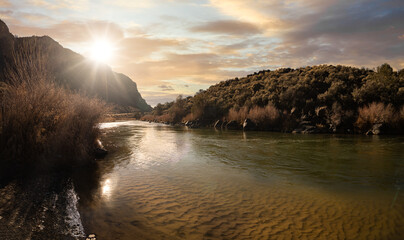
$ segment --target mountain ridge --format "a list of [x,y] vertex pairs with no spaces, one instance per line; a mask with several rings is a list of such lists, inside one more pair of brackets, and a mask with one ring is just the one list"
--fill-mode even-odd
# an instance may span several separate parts
[[[6,70],[13,65],[14,55],[27,50],[27,46],[32,45],[39,49],[45,59],[45,64],[47,68],[53,76],[56,83],[70,90],[84,92],[90,96],[102,99],[109,103],[116,104],[121,111],[139,111],[146,112],[152,109],[142,97],[137,88],[137,84],[127,76],[121,73],[114,72],[108,65],[95,63],[87,59],[83,56],[67,48],[65,48],[55,40],[48,36],[14,37],[10,32],[6,24],[0,19],[0,81],[6,81]],[[28,59],[30,56],[23,56]]]

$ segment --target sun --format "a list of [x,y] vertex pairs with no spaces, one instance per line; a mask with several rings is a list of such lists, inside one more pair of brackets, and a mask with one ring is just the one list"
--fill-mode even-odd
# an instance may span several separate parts
[[94,61],[102,63],[111,63],[112,60],[114,56],[114,53],[115,49],[112,43],[107,40],[97,40],[92,43],[90,51],[90,55],[89,57]]

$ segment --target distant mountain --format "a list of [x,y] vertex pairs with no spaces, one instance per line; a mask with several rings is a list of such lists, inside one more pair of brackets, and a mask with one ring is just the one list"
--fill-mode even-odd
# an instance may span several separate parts
[[[152,109],[142,97],[137,88],[137,84],[124,74],[113,72],[110,67],[106,65],[96,64],[88,60],[81,55],[63,47],[58,42],[47,36],[39,37],[35,36],[29,37],[15,37],[10,33],[6,24],[0,20],[0,81],[6,81],[5,74],[6,69],[13,65],[13,52],[24,51],[29,46],[35,45],[36,47],[40,48],[46,67],[54,77],[57,83],[71,90],[84,92],[91,96],[96,96],[110,103],[116,104],[124,109],[137,109],[141,111],[149,111]],[[28,60],[29,56],[22,55]]]

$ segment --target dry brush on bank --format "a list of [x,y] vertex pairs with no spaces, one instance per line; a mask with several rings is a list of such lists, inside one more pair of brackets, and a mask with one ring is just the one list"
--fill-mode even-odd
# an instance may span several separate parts
[[67,164],[74,164],[86,161],[92,153],[96,139],[99,133],[98,125],[106,110],[105,104],[101,100],[87,98],[84,94],[71,92],[54,83],[46,68],[46,56],[42,56],[40,51],[35,44],[26,46],[15,53],[15,63],[9,66],[8,75],[2,80],[1,89],[1,114],[0,147],[1,165],[6,166],[30,166],[45,163],[50,165]]
[[391,104],[387,104],[373,102],[373,103],[364,106],[358,109],[358,117],[355,123],[355,125],[361,132],[365,132],[371,128],[376,124],[388,125],[390,127],[398,130],[402,130],[402,124],[404,121],[404,106],[397,110]]

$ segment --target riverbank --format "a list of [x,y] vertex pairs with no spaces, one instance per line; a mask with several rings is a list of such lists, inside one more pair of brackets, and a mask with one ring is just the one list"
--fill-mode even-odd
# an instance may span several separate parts
[[[319,124],[314,124],[309,121],[303,121],[296,125],[296,128],[282,130],[278,128],[265,129],[258,127],[255,123],[248,118],[241,122],[233,121],[218,120],[213,123],[202,123],[197,120],[191,121],[183,121],[179,123],[175,123],[171,122],[154,120],[141,120],[150,123],[152,122],[175,126],[185,126],[191,128],[212,128],[220,130],[230,130],[253,131],[274,132],[278,132],[300,134],[344,134],[379,135],[400,135],[404,134],[404,132],[389,128],[389,124],[379,123],[373,124],[368,130],[363,132],[361,131],[354,131],[354,128],[341,129],[337,129],[332,126],[327,126]],[[139,119],[133,118],[121,119],[124,120],[137,120]]]
[[109,113],[105,114],[104,121],[105,122],[125,121],[128,120],[139,120],[143,114],[142,112],[130,112],[126,113]]
[[79,239],[85,236],[79,213],[77,209],[78,197],[71,179],[58,174],[37,174],[16,178],[8,182],[1,182],[0,187],[0,234],[2,239]]

